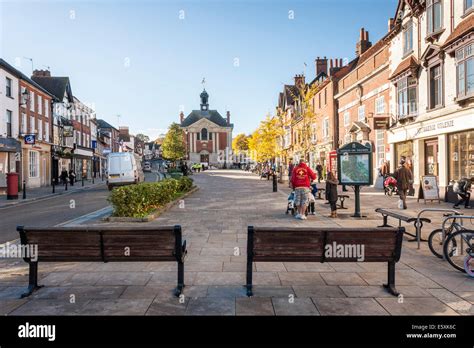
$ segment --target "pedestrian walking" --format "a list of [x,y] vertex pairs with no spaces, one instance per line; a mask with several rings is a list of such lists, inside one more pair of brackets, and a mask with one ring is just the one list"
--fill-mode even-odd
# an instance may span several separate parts
[[68,174],[67,170],[63,169],[62,170],[60,176],[61,181],[62,185],[65,185],[68,179]]
[[332,171],[327,174],[326,183],[326,198],[329,202],[331,210],[331,214],[330,217],[333,218],[337,218],[337,207],[336,203],[338,198],[337,186],[339,183]]
[[288,187],[291,187],[291,178],[294,167],[293,161],[290,158],[288,166]]
[[310,191],[310,182],[316,179],[316,175],[307,165],[303,159],[299,159],[299,163],[293,170],[291,180],[292,186],[295,192],[295,206],[297,206],[298,212],[295,217],[297,219],[306,220],[306,210],[308,203],[308,195]]
[[471,207],[470,205],[471,189],[472,182],[474,181],[474,177],[470,178],[462,178],[462,179],[455,182],[453,186],[453,191],[460,197],[462,197],[460,199],[454,206],[455,209],[458,209],[460,205],[464,203],[464,207],[468,209],[472,208]]
[[74,171],[74,170],[71,169],[69,172],[69,178],[71,187],[72,186],[74,186],[74,182],[75,182],[76,175]]
[[318,162],[316,168],[318,180],[318,183],[320,183],[322,178],[323,168],[323,167],[320,162]]
[[406,161],[404,157],[400,161],[400,166],[395,172],[394,176],[397,181],[397,187],[401,202],[402,200],[401,208],[407,209],[406,199],[408,191],[413,183],[413,175],[410,169],[406,165]]

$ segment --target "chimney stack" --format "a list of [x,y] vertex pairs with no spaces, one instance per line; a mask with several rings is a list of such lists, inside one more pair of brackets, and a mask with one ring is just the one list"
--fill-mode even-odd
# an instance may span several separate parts
[[181,124],[184,120],[184,114],[182,110],[180,113],[180,122]]
[[36,77],[51,77],[51,74],[49,70],[34,70],[33,72],[33,76]]
[[325,56],[324,58],[317,57],[316,62],[316,76],[320,75],[319,74],[324,72],[324,73],[328,74],[328,60]]
[[359,41],[356,45],[356,56],[358,57],[368,50],[372,45],[372,44],[369,40],[369,33],[367,30],[366,32],[364,28],[361,28],[360,33],[360,37]]
[[389,18],[388,23],[388,30],[389,32],[393,29],[394,25],[394,18]]
[[227,120],[227,125],[230,125],[230,111],[228,111],[226,112]]
[[296,75],[294,79],[295,83],[296,88],[297,87],[304,86],[305,84],[305,77],[302,73],[302,75]]

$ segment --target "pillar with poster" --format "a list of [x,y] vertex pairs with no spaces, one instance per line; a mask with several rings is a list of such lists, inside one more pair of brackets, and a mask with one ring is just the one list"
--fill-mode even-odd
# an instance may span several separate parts
[[353,217],[363,217],[360,213],[360,186],[370,186],[372,183],[372,170],[373,166],[372,159],[372,152],[371,148],[365,146],[358,142],[353,142],[345,145],[338,150],[337,151],[337,163],[338,179],[340,184],[343,185],[353,186],[355,194],[355,211]]

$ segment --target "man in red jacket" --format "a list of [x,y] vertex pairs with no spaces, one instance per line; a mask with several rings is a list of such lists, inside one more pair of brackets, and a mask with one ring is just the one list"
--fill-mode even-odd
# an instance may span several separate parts
[[298,219],[305,220],[306,218],[305,212],[308,204],[308,195],[310,191],[310,185],[312,181],[316,179],[315,173],[308,167],[304,161],[304,159],[300,159],[299,163],[293,170],[291,178],[291,182],[292,186],[295,191],[295,204],[298,208],[298,212],[295,218]]

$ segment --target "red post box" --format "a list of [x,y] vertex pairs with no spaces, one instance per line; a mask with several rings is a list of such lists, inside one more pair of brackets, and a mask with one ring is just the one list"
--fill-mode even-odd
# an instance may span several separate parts
[[14,199],[18,199],[18,186],[19,174],[17,173],[7,173],[7,199],[10,200]]

